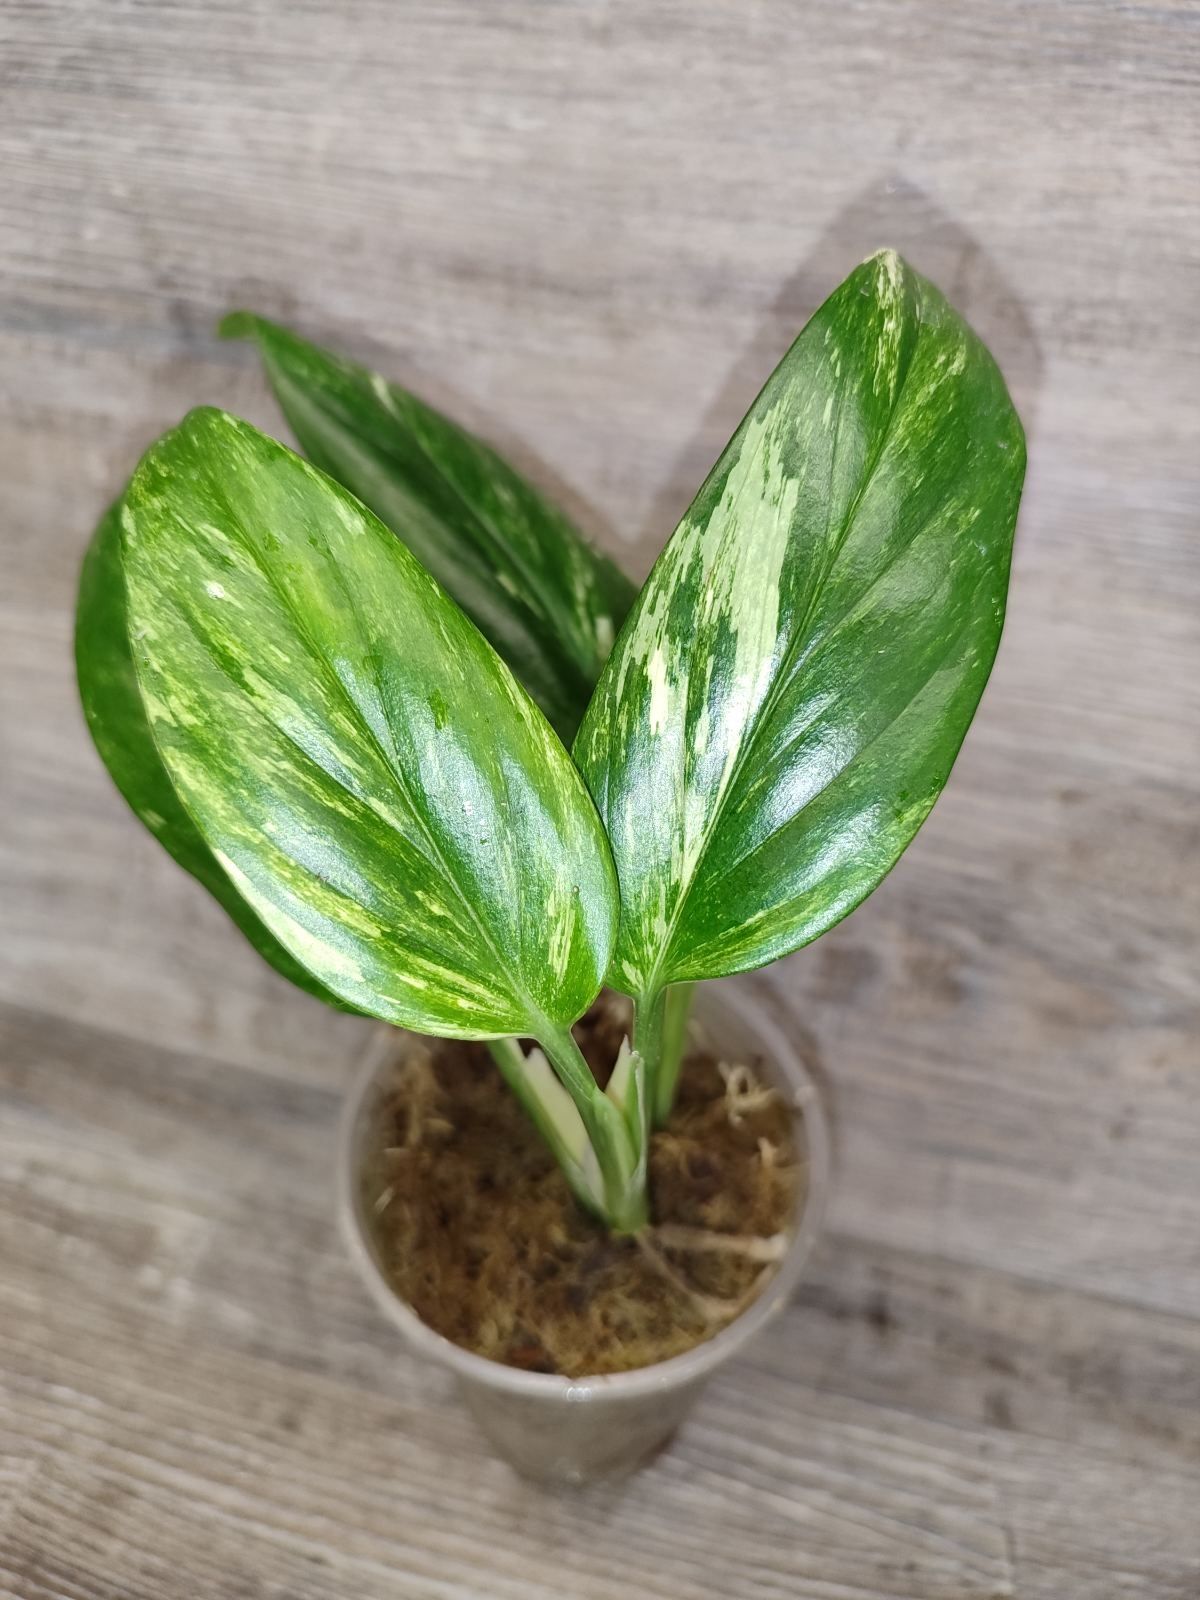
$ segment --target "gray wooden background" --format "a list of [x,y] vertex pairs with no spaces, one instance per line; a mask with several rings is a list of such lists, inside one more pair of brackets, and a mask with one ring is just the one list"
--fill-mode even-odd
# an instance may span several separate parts
[[[571,1600],[1194,1599],[1200,1594],[1200,620],[1198,381],[1200,374],[1200,9],[1168,0],[1045,4],[879,0],[317,4],[310,0],[5,0],[0,7],[0,1225],[0,1593],[26,1600],[343,1600]],[[244,303],[369,358],[498,441],[641,574],[760,382],[803,319],[856,261],[883,243],[899,247],[971,316],[1007,369],[1032,445],[1008,627],[994,679],[949,789],[910,854],[867,906],[757,990],[803,1040],[836,1114],[841,1175],[829,1236],[794,1312],[719,1383],[674,1449],[632,1485],[570,1497],[536,1493],[487,1456],[442,1382],[407,1359],[351,1274],[330,1221],[331,1128],[365,1029],[288,991],[123,811],[82,731],[70,663],[72,587],[93,520],[151,437],[201,401],[280,427],[248,351],[213,341],[217,314]]]

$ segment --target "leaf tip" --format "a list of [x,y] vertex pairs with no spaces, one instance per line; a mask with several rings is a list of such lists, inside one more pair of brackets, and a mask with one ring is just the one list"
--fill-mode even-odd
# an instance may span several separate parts
[[906,260],[893,248],[884,246],[865,259],[861,266],[866,268],[874,267],[881,277],[885,279],[893,290],[897,290],[905,278],[912,272]]
[[153,496],[155,489],[172,471],[181,459],[186,459],[207,444],[224,444],[248,426],[216,406],[201,406],[190,409],[179,422],[156,439],[143,454],[127,486],[122,499],[122,528],[127,534],[136,511],[147,495]]
[[216,406],[203,405],[189,409],[175,427],[164,434],[147,453],[147,457],[169,451],[172,446],[181,443],[190,444],[206,438],[225,438],[244,429],[246,425],[231,414]]
[[216,335],[222,339],[255,339],[259,334],[263,320],[255,314],[245,309],[235,309],[222,317],[216,325]]

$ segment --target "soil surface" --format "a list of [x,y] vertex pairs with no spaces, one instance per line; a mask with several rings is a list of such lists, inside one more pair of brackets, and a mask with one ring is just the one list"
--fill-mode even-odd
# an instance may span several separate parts
[[[554,1161],[481,1044],[431,1040],[399,1063],[380,1104],[362,1177],[365,1208],[387,1279],[428,1325],[473,1352],[521,1368],[576,1377],[626,1370],[675,1356],[710,1337],[748,1305],[776,1267],[805,1177],[797,1112],[760,1079],[754,1060],[732,1065],[696,1048],[685,1058],[675,1108],[666,1126],[653,1135],[649,1163],[651,1225],[637,1239],[612,1237],[577,1204]],[[604,994],[574,1032],[600,1083],[606,1081],[629,1021],[621,998]]]

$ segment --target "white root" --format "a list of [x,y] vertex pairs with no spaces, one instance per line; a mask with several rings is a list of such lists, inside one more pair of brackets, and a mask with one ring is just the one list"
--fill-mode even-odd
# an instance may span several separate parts
[[770,1264],[780,1261],[786,1252],[788,1240],[786,1234],[780,1233],[770,1236],[728,1234],[717,1231],[672,1224],[663,1224],[651,1229],[654,1241],[663,1247],[680,1251],[736,1255],[756,1263]]
[[732,1065],[720,1060],[718,1068],[724,1082],[727,1116],[732,1126],[738,1127],[747,1114],[774,1104],[778,1097],[775,1090],[760,1084],[749,1067],[741,1063]]
[[[647,1235],[652,1232],[671,1248],[705,1248],[710,1246],[696,1244],[696,1239],[733,1239],[740,1245],[774,1246],[775,1239],[746,1239],[699,1230],[664,1225],[635,1235],[635,1240],[640,1250],[667,1281],[689,1300],[708,1326],[718,1328],[727,1325],[755,1298],[762,1277],[758,1274],[742,1296],[731,1299],[723,1299],[708,1295],[694,1288],[675,1268],[667,1257]],[[677,1246],[669,1238],[663,1239],[664,1234],[670,1235],[673,1231],[691,1236],[690,1243]],[[753,1259],[758,1259],[751,1250],[743,1252]],[[777,1254],[766,1259],[773,1262],[778,1259]]]
[[741,1306],[742,1301],[725,1301],[706,1295],[692,1287],[648,1237],[642,1232],[634,1236],[638,1247],[655,1268],[674,1288],[691,1302],[708,1325],[719,1325],[729,1321]]

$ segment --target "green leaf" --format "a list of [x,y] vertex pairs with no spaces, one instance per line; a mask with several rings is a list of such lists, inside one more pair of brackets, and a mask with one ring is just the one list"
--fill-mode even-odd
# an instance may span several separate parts
[[223,412],[196,410],[146,455],[126,494],[123,524],[131,640],[151,728],[173,783],[218,860],[273,934],[317,977],[350,1004],[390,1021],[434,1034],[465,1037],[554,1033],[581,1014],[597,991],[611,951],[616,915],[616,880],[599,819],[575,768],[543,717],[479,633],[403,545],[347,492],[279,444]]
[[987,678],[999,640],[1025,455],[1022,430],[993,359],[937,290],[888,251],[861,265],[814,316],[765,386],[658,561],[605,669],[576,742],[575,754],[607,826],[621,885],[622,915],[610,982],[635,996],[654,996],[666,982],[706,978],[761,966],[815,939],[869,895],[909,843],[944,785]]
[[573,735],[635,591],[615,566],[586,543],[565,517],[490,448],[396,385],[306,341],[287,329],[246,312],[234,312],[220,324],[223,336],[254,339],[279,402],[306,455],[374,510],[469,614],[566,739]]
[[96,748],[122,796],[163,847],[214,896],[261,955],[283,976],[327,1003],[343,1005],[280,944],[236,890],[177,797],[155,745],[141,700],[127,630],[125,586],[121,562],[120,501],[109,509],[96,530],[82,566],[77,606],[75,646],[78,685],[86,720]]

